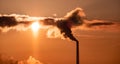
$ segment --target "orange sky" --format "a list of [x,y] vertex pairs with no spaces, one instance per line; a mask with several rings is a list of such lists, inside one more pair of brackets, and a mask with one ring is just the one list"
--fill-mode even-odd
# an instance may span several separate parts
[[[5,54],[9,56],[13,56],[16,60],[17,59],[21,60],[26,59],[30,56],[32,56],[39,60],[43,63],[60,64],[74,64],[75,62],[75,42],[67,40],[63,40],[58,38],[47,38],[44,30],[40,30],[39,33],[38,38],[35,39],[32,31],[31,30],[23,31],[18,32],[18,31],[11,30],[11,31],[5,33],[1,33],[0,36],[0,53]],[[110,31],[106,31],[88,30],[76,30],[78,31],[74,31],[74,35],[77,37],[80,42],[80,53],[81,63],[84,64],[90,63],[91,64],[95,63],[98,64],[111,64],[115,63],[117,64],[119,61],[120,55],[119,57],[120,51],[119,53],[120,46],[120,42],[119,37],[120,39],[120,33],[118,32]],[[34,55],[37,54],[39,55]]]
[[70,10],[77,8],[75,7],[80,7],[84,9],[86,14],[87,14],[88,18],[96,18],[101,19],[101,18],[105,19],[120,20],[120,11],[119,13],[120,9],[119,6],[120,6],[119,2],[120,4],[120,1],[118,0],[48,0],[50,1],[46,0],[1,0],[0,3],[0,14],[9,14],[14,13],[21,14],[25,14],[33,16],[52,16],[53,14],[57,14],[58,17],[63,17],[68,11],[72,11]]
[[[32,56],[38,59],[44,64],[75,64],[75,42],[69,40],[65,40],[58,38],[47,38],[45,32],[47,31],[43,30],[39,30],[38,35],[38,37],[34,37],[33,31],[30,30],[22,31],[11,30],[5,33],[0,32],[0,53],[8,56],[12,56],[16,59],[21,60],[27,59],[30,56]],[[89,18],[93,18],[119,20],[120,14],[119,4],[119,0],[75,0],[54,0],[50,1],[46,0],[1,0],[0,3],[0,14],[10,14],[14,13],[19,14],[25,14],[33,16],[51,16],[56,13],[58,16],[59,17],[65,16],[67,12],[70,11],[78,6],[82,7],[85,11],[85,12],[88,17]],[[73,31],[73,33],[80,42],[80,59],[82,64],[118,64],[120,63],[119,58],[120,60],[120,51],[119,53],[120,47],[120,31],[115,31],[112,29],[99,30],[93,29],[95,30],[79,30]],[[119,28],[115,27],[111,27],[114,28],[117,30],[119,30]]]

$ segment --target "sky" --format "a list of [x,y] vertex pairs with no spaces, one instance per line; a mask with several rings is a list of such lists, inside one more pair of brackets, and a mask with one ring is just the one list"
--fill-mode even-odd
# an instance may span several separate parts
[[120,4],[120,1],[118,0],[48,0],[50,1],[46,0],[1,0],[0,5],[0,10],[1,8],[0,13],[3,14],[10,14],[14,13],[19,14],[25,14],[33,16],[53,16],[53,14],[57,14],[58,17],[62,17],[68,12],[71,10],[77,8],[75,7],[80,7],[84,9],[87,16],[87,17],[91,19],[91,18],[104,19],[116,20],[120,20],[120,11],[119,13],[120,9],[119,6],[120,6],[119,2]]
[[[0,53],[3,54],[3,60],[5,56],[12,57],[16,60],[21,61],[27,61],[30,55],[31,56],[36,59],[40,61],[41,63],[46,64],[75,64],[75,53],[76,55],[75,42],[73,41],[71,41],[67,39],[64,40],[59,38],[47,38],[46,34],[46,30],[44,30],[40,29],[37,36],[34,36],[34,32],[30,29],[29,30],[23,31],[10,30],[10,31],[4,33],[0,33]],[[83,29],[84,30],[79,29],[73,30],[73,33],[78,40],[79,40],[80,44],[80,60],[81,64],[118,64],[120,63],[119,58],[120,60],[120,51],[119,53],[120,45],[120,39],[119,41],[120,36],[120,32],[118,26],[114,26],[115,25],[111,26],[100,26],[103,28],[97,27],[91,28],[91,30],[87,30]],[[114,31],[117,30],[119,31]]]
[[[38,31],[37,36],[32,29],[31,29],[19,31],[19,30],[12,29],[5,32],[0,31],[0,61],[2,56],[3,60],[6,59],[6,56],[11,57],[16,60],[21,61],[27,61],[27,59],[31,56],[40,61],[41,63],[46,64],[75,64],[75,50],[75,42],[68,40],[70,39],[53,38],[48,38],[46,34],[47,30],[41,29]],[[66,12],[68,12],[76,8],[77,7],[81,7],[84,11],[88,18],[92,19],[91,22],[96,22],[96,21],[100,22],[104,22],[104,18],[105,19],[111,19],[113,23],[115,19],[116,20],[120,21],[120,15],[119,0],[1,0],[0,3],[0,14],[17,14],[35,16],[37,17],[42,16],[44,17],[53,16],[53,14],[57,14],[57,17],[62,17],[68,13]],[[81,64],[118,64],[120,63],[119,59],[120,59],[120,34],[120,24],[119,22],[112,25],[104,26],[97,26],[89,28],[85,28],[84,25],[77,29],[73,30],[73,33],[76,38],[80,41],[80,60]],[[103,20],[97,20],[99,19],[103,19]]]

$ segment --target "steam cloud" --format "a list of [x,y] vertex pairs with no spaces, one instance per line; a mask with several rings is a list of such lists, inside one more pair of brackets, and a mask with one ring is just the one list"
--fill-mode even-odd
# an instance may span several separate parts
[[61,37],[68,38],[74,41],[78,41],[77,40],[73,35],[71,29],[75,27],[79,28],[80,26],[84,27],[83,26],[85,27],[81,29],[83,30],[87,28],[87,29],[91,29],[89,28],[99,26],[114,25],[114,23],[113,22],[109,22],[97,20],[94,20],[90,21],[86,19],[86,16],[83,10],[84,9],[78,8],[75,9],[67,13],[63,18],[59,18],[45,17],[31,17],[27,15],[19,15],[15,14],[7,15],[0,15],[0,31],[2,32],[6,32],[12,29],[18,30],[18,31],[30,29],[31,24],[34,22],[38,21],[43,27],[40,29],[47,29],[48,31],[47,33],[48,37]]

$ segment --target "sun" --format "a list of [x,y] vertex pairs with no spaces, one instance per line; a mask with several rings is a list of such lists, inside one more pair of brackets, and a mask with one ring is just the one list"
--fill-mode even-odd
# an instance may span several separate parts
[[34,22],[31,26],[32,31],[34,32],[38,32],[38,31],[40,28],[40,24],[37,20],[36,22]]

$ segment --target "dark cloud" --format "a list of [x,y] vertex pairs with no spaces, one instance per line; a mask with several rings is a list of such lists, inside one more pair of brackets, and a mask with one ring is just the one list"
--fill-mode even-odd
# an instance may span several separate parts
[[97,26],[108,25],[113,25],[115,23],[111,22],[96,22],[94,23],[89,24],[86,26],[91,27]]
[[18,24],[15,18],[13,17],[1,16],[0,19],[0,26],[3,27],[9,27],[14,26]]

